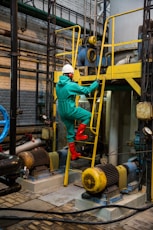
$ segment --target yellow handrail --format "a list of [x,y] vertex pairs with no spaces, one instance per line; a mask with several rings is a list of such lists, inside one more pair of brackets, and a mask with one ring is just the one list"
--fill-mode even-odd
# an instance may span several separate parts
[[[115,39],[115,21],[116,18],[127,14],[133,13],[144,9],[142,8],[139,8],[129,11],[114,15],[111,16],[106,19],[104,27],[103,35],[101,45],[100,55],[99,59],[99,63],[97,73],[97,78],[99,78],[100,74],[102,60],[104,48],[108,48],[107,47],[111,48],[111,52],[112,56],[111,61],[112,77],[113,78],[114,73],[113,69],[114,63],[114,47],[119,46],[121,46],[134,43],[138,43],[142,42],[142,39],[131,40],[129,41],[116,43],[116,44],[114,43]],[[111,34],[112,32],[112,37],[111,44],[106,44],[105,41],[107,30],[108,25],[111,19],[112,21],[112,29]]]
[[[81,34],[81,27],[79,25],[75,25],[75,26],[68,27],[60,29],[59,29],[55,31],[56,35],[61,32],[69,30],[67,31],[71,31],[72,29],[72,35],[71,42],[72,46],[71,47],[71,51],[67,52],[69,51],[58,53],[54,56],[58,57],[61,56],[72,55],[72,63],[71,63],[74,68],[76,67],[76,64],[78,52],[79,43]],[[77,39],[75,38],[75,34],[77,31]]]

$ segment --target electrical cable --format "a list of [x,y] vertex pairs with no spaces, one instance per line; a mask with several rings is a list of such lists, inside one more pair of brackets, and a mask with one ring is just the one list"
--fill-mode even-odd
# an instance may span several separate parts
[[39,220],[39,221],[43,220],[53,222],[60,222],[69,223],[95,225],[109,224],[124,220],[136,214],[136,213],[144,211],[153,207],[153,204],[150,204],[144,207],[138,208],[137,208],[129,206],[120,205],[116,205],[100,206],[95,207],[83,210],[72,212],[53,212],[36,210],[32,210],[16,208],[0,208],[0,211],[4,210],[21,211],[31,212],[49,214],[56,214],[60,215],[73,214],[78,214],[84,212],[90,211],[101,208],[109,208],[116,207],[121,208],[132,209],[135,211],[125,216],[121,217],[117,219],[106,221],[90,222],[84,221],[80,221],[67,219],[63,219],[46,217],[26,217],[8,216],[0,216],[0,219],[5,220]]
[[47,214],[66,215],[71,215],[69,214],[73,215],[87,212],[92,211],[97,209],[112,208],[123,208],[131,210],[140,211],[138,212],[144,211],[153,207],[153,204],[146,205],[145,207],[138,208],[129,206],[113,204],[111,205],[103,205],[94,207],[87,209],[71,212],[63,212],[49,211],[45,211],[30,209],[14,208],[10,207],[12,208],[0,208],[0,211],[8,210],[11,211],[16,211],[31,212]]

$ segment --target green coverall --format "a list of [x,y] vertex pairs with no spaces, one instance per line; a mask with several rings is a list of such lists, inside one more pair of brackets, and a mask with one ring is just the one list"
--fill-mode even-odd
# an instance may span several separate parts
[[98,81],[94,81],[90,86],[81,86],[71,80],[68,76],[64,75],[60,76],[59,81],[56,85],[56,91],[58,102],[58,111],[62,121],[65,125],[67,130],[67,139],[68,143],[74,142],[75,138],[74,123],[75,120],[80,120],[81,122],[82,123],[87,125],[89,123],[91,116],[91,112],[88,111],[80,107],[76,107],[75,100],[75,96],[78,95],[87,95],[91,92],[95,90],[99,86],[99,82]]

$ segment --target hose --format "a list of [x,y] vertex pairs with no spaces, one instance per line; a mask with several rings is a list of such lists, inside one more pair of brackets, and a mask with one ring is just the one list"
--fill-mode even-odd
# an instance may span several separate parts
[[70,214],[72,215],[92,211],[97,209],[110,208],[116,207],[119,208],[123,208],[127,209],[134,210],[134,212],[129,214],[129,215],[124,216],[117,219],[107,221],[89,222],[85,221],[81,221],[66,219],[65,218],[63,219],[47,217],[26,217],[8,216],[0,216],[0,219],[5,220],[39,220],[39,221],[43,220],[53,222],[61,222],[68,223],[83,224],[98,225],[115,223],[116,222],[121,221],[130,217],[134,215],[139,212],[142,212],[153,207],[153,204],[149,204],[144,207],[138,208],[133,207],[129,206],[119,205],[111,205],[99,206],[83,210],[71,212],[59,212],[51,211],[53,212],[47,211],[33,210],[17,208],[0,208],[0,211],[5,210],[19,211],[28,212],[38,213],[49,214],[54,214],[63,216],[64,215]]

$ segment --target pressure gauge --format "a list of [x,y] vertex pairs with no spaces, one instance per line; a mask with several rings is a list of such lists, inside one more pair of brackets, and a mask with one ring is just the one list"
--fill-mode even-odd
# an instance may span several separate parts
[[152,132],[150,128],[146,127],[143,128],[143,133],[146,135],[152,135]]

